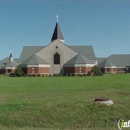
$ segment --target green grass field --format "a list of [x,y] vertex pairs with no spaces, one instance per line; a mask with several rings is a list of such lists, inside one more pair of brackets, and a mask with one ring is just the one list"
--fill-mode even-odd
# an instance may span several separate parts
[[[54,130],[58,130],[57,129],[61,130],[65,129],[70,130],[87,130],[91,129],[96,130],[118,130],[117,121],[121,118],[127,121],[130,120],[130,74],[109,74],[111,75],[106,75],[98,77],[32,77],[12,78],[5,76],[0,76],[0,130]],[[94,103],[93,100],[98,97],[107,97],[111,99],[114,103],[114,105],[108,106],[102,104]]]

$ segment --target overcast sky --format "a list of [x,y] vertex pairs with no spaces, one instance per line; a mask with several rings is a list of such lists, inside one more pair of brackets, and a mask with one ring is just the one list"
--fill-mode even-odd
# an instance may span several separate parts
[[59,24],[63,35],[65,40],[65,44],[70,45],[92,45],[94,50],[97,57],[106,57],[112,54],[130,54],[130,0],[0,0],[0,59],[2,59],[9,56],[10,52],[12,52],[14,57],[17,58],[20,56],[23,46],[45,46],[50,43],[53,32],[56,22],[56,15],[59,14]]

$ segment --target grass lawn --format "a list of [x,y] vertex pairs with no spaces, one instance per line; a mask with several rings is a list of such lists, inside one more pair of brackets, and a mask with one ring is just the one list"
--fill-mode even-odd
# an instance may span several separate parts
[[[32,77],[12,78],[5,76],[0,76],[0,130],[57,130],[57,129],[61,130],[65,129],[70,130],[87,130],[91,129],[96,130],[118,130],[117,121],[121,118],[126,121],[130,120],[130,74],[109,74],[111,75],[106,75],[99,77]],[[114,105],[108,106],[101,104],[93,103],[93,100],[97,97],[107,97],[111,99],[114,103]]]

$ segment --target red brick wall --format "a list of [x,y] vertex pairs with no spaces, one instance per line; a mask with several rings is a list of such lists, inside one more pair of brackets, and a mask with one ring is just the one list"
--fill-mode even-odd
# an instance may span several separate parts
[[125,70],[122,70],[122,68],[116,68],[117,73],[125,73]]
[[27,73],[36,74],[50,73],[50,68],[48,67],[28,67],[27,69]]
[[91,72],[91,71],[93,67],[87,67],[86,70],[87,72]]
[[23,67],[25,68],[22,68],[23,72],[26,73],[27,73],[27,68]]
[[39,67],[39,72],[42,73],[50,73],[50,68],[48,67],[41,67],[40,69]]
[[124,69],[123,71],[122,68],[101,68],[101,71],[104,73],[125,73]]
[[3,74],[5,74],[5,69],[0,69],[0,73]]
[[[64,69],[64,73],[87,73],[90,71],[91,73],[92,67],[65,67]],[[80,72],[80,71],[81,71],[82,72]]]
[[[114,72],[113,68],[105,68],[105,73],[113,73]],[[116,70],[115,71],[116,73]]]

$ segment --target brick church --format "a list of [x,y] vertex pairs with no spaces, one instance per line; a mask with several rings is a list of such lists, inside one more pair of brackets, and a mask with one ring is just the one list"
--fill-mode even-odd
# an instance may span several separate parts
[[130,54],[122,54],[112,55],[106,58],[96,58],[94,51],[92,46],[70,46],[65,44],[65,41],[60,28],[58,21],[57,20],[54,30],[51,40],[51,41],[52,42],[45,46],[24,46],[19,59],[13,58],[12,52],[9,57],[5,58],[0,61],[0,73],[5,74],[15,73],[14,72],[17,66],[21,66],[23,70],[26,74],[37,75],[45,75],[66,74],[75,74],[73,75],[82,74],[86,74],[89,72],[91,72],[92,68],[96,65],[100,67],[103,73],[124,73],[126,68],[126,66],[130,66]]
[[10,54],[9,58],[6,58],[0,61],[1,70],[0,71],[2,73],[8,74],[13,73],[16,67],[16,66],[20,65],[26,74],[45,75],[64,74],[86,74],[91,71],[92,67],[97,64],[97,61],[95,56],[94,51],[92,46],[69,46],[65,44],[65,41],[63,36],[58,22],[56,22],[55,28],[51,39],[51,43],[45,46],[24,46],[19,59],[17,59],[13,58],[12,54]]

